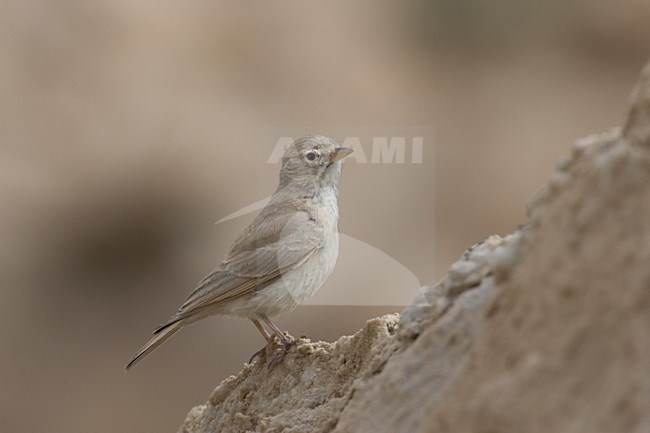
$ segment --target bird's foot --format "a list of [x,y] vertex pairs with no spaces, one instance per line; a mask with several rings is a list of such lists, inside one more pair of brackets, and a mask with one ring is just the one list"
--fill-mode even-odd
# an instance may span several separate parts
[[264,347],[254,353],[251,357],[248,362],[248,364],[252,364],[256,357],[261,356],[261,355],[266,353],[267,346],[264,346]]
[[287,351],[290,346],[295,345],[297,341],[287,334],[289,336],[284,336],[280,341],[277,336],[270,336],[267,340],[267,345],[262,348],[254,353],[249,359],[248,364],[252,364],[256,358],[266,354],[268,350],[269,346],[276,346],[277,344],[281,345],[281,352],[273,358],[272,358],[271,362],[273,366],[283,358]]
[[279,353],[276,354],[270,361],[267,367],[269,371],[276,366],[280,362],[283,360],[290,347],[296,345],[297,340],[292,338],[286,338],[280,342],[282,346]]
[[248,362],[248,364],[252,364],[253,361],[258,357],[266,354],[268,350],[269,346],[274,346],[276,341],[276,337],[274,336],[268,336],[266,340],[267,344],[252,355]]

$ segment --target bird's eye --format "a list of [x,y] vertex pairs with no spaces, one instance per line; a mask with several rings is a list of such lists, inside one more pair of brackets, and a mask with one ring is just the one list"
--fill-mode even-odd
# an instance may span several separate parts
[[306,155],[307,159],[311,161],[315,160],[316,158],[316,154],[313,152],[308,152]]

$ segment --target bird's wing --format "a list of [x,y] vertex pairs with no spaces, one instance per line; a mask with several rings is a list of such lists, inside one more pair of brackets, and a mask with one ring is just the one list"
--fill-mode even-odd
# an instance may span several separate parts
[[269,209],[264,212],[250,225],[245,229],[234,243],[222,264],[224,268],[238,276],[257,278],[269,276],[285,269],[292,268],[300,264],[310,256],[314,251],[323,246],[325,239],[325,233],[323,227],[305,211],[293,211],[282,213],[272,209],[276,206],[269,206]]
[[160,330],[179,320],[183,319],[208,306],[248,294],[264,287],[287,271],[296,267],[303,263],[316,251],[324,245],[325,235],[322,226],[305,211],[295,211],[279,213],[277,208],[263,211],[254,222],[243,231],[233,245],[222,264],[200,282],[174,316],[157,329]]

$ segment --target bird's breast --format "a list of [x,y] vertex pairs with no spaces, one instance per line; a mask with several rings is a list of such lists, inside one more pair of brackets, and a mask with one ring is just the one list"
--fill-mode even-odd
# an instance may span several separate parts
[[291,271],[289,275],[285,275],[291,298],[297,305],[313,295],[322,285],[333,270],[337,260],[339,249],[339,237],[337,224],[338,216],[338,209],[336,191],[325,191],[319,196],[314,196],[315,203],[309,203],[312,217],[323,227],[323,240],[322,247],[318,249],[303,263],[297,268]]
[[314,218],[321,223],[326,230],[333,231],[337,231],[337,223],[339,215],[338,208],[338,200],[336,188],[324,188],[320,193],[309,199],[308,206],[311,210],[311,213]]

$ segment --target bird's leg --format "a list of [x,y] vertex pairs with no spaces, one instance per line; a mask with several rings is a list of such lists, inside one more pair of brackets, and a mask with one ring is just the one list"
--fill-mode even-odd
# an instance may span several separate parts
[[258,319],[252,319],[253,324],[255,325],[258,330],[267,341],[272,337],[270,335],[267,331],[261,324]]
[[[267,331],[261,324],[258,319],[251,319],[253,323],[268,343],[269,340],[270,342],[271,336]],[[254,353],[251,357],[248,363],[251,364],[255,358],[265,352],[266,348],[266,346]]]
[[277,336],[282,344],[285,345],[290,345],[296,342],[294,341],[296,340],[288,338],[266,315],[259,316],[274,332]]
[[268,366],[269,369],[273,368],[274,366],[282,360],[291,346],[296,344],[296,339],[288,338],[266,315],[261,315],[260,317],[274,332],[278,337],[282,345],[282,348],[280,352],[272,358]]

